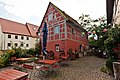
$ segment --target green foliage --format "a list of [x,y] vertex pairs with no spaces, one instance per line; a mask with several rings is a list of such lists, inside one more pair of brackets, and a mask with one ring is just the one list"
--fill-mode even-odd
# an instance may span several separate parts
[[8,65],[9,63],[9,62],[11,55],[8,53],[4,53],[4,54],[0,56],[0,67],[3,67]]
[[41,40],[40,43],[36,43],[35,48],[35,54],[41,54],[42,47],[41,44]]
[[[93,20],[91,18],[91,22],[89,23],[89,27],[86,28],[86,30],[87,30],[92,33],[88,35],[89,39],[88,37],[90,45],[101,48],[102,49],[104,49],[104,42],[108,37],[108,32],[106,31],[107,32],[103,32],[104,29],[107,29],[107,27],[106,23],[107,25],[105,17],[100,17],[100,18]],[[95,35],[99,38],[96,40],[94,40]],[[95,33],[93,33],[94,30]]]
[[109,71],[111,72],[112,71],[113,73],[113,62],[117,61],[118,60],[114,57],[109,57],[106,62],[106,66]]
[[11,55],[17,57],[17,58],[24,57],[28,57],[30,55],[28,54],[27,53],[28,50],[25,50],[19,47],[18,48],[14,47],[12,47],[13,48],[11,49],[15,51],[14,55]]
[[118,54],[117,55],[114,51],[114,48],[119,47],[116,45],[120,44],[120,40],[119,42],[120,38],[120,29],[118,28],[113,28],[111,29],[110,29],[108,34],[108,38],[104,41],[105,47],[109,54],[108,56],[111,57],[113,56],[117,58]]
[[89,15],[83,14],[79,17],[79,21],[78,21],[81,26],[81,27],[86,28],[86,26],[90,26],[91,24],[91,19]]
[[113,50],[117,47],[119,47],[116,45],[120,44],[120,40],[119,42],[120,38],[120,29],[116,27],[114,28],[109,29],[108,36],[108,37],[104,42],[105,48],[108,52],[108,57],[109,57],[106,62],[106,66],[109,70],[109,71],[113,72],[113,67],[112,63],[118,60],[119,53],[117,53]]
[[28,50],[27,53],[27,54],[31,55],[35,55],[35,50],[36,49],[32,48]]
[[12,56],[21,57],[22,55],[22,49],[20,47],[16,48],[17,47],[12,47],[12,50],[16,51],[14,52],[16,53]]
[[100,68],[100,71],[104,73],[107,73],[108,71],[108,69],[104,66]]

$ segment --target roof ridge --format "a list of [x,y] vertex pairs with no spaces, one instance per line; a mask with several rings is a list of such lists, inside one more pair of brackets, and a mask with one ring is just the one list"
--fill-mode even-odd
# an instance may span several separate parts
[[32,25],[36,27],[39,27],[37,25],[27,22],[25,23],[28,24]]
[[1,18],[0,16],[0,20],[1,19],[8,21],[19,24],[24,25],[25,25],[25,24],[18,22],[16,22],[16,21],[4,18]]

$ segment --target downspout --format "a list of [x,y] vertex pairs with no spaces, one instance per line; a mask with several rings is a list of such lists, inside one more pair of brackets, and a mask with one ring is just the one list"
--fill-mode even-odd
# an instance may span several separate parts
[[5,51],[5,32],[4,34],[4,53]]
[[66,20],[64,21],[65,25],[65,39],[67,39],[67,25]]
[[2,45],[3,47],[2,43],[3,39],[2,37],[2,33],[1,22],[0,25],[0,30],[1,40],[0,45],[1,43],[1,49],[0,50],[2,50]]
[[65,52],[65,55],[67,55],[67,46],[66,41],[67,43],[66,39],[67,41],[67,27],[66,18],[64,22],[65,24],[65,28],[64,26],[65,30],[65,43],[64,41],[65,45],[64,43],[65,48],[64,46],[65,50],[64,48]]

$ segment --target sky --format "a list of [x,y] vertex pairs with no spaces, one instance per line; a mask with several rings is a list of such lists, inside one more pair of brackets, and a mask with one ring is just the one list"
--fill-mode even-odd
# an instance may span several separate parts
[[92,19],[96,19],[102,16],[106,16],[106,0],[0,0],[0,17],[3,18],[11,20],[25,24],[27,22],[34,24],[39,26],[40,25],[43,18],[46,10],[49,3],[50,2],[51,2],[63,11],[67,13],[69,15],[76,20],[78,20],[80,15],[85,14],[89,14]]

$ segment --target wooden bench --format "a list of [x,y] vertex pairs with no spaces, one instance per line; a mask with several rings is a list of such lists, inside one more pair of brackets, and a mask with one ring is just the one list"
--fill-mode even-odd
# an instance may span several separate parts
[[33,69],[34,66],[32,65],[26,64],[24,64],[21,66],[27,69]]
[[11,69],[6,69],[8,70],[1,71],[0,74],[0,80],[23,80],[27,79],[28,73],[22,72],[17,70]]

